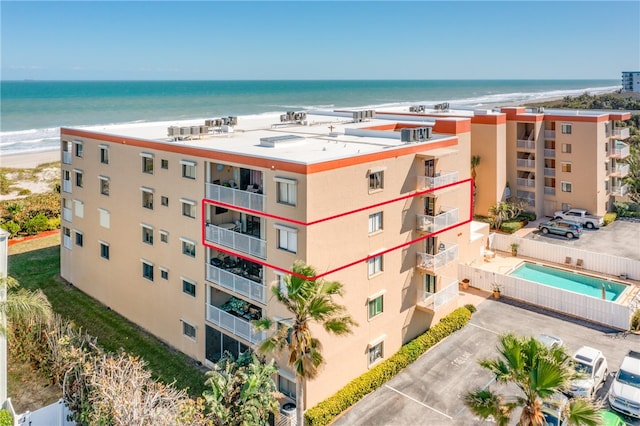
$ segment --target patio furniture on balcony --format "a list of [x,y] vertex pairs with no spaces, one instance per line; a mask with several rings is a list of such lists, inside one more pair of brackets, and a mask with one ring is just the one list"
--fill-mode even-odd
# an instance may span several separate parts
[[[241,314],[237,310],[233,309],[229,306],[225,307],[229,312],[215,306],[206,304],[206,320],[253,344],[262,342],[266,337],[266,331],[257,331],[250,321],[258,315],[254,313],[248,311]],[[248,318],[243,317],[246,314]]]
[[458,258],[458,244],[444,243],[444,248],[439,248],[438,253],[436,254],[423,253],[417,252],[417,268],[427,272],[434,272],[439,269],[454,261]]
[[456,224],[458,221],[458,214],[459,210],[456,208],[451,208],[443,207],[439,214],[435,216],[417,214],[417,230],[419,231],[431,233],[436,232]]

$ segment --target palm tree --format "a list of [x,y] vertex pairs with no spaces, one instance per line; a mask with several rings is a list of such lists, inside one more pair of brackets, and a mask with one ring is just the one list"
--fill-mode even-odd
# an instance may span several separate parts
[[[294,369],[296,376],[296,405],[297,425],[304,425],[304,395],[305,381],[316,377],[323,362],[321,342],[312,336],[310,326],[313,322],[322,325],[327,332],[337,335],[342,335],[352,332],[351,327],[357,325],[346,311],[345,307],[336,303],[332,297],[343,295],[343,285],[339,282],[313,279],[317,274],[314,268],[296,260],[292,269],[293,274],[285,276],[283,289],[277,285],[272,287],[272,293],[292,314],[289,327],[278,326],[273,334],[260,345],[259,350],[266,354],[277,352],[288,353],[288,364]],[[259,330],[267,330],[274,324],[273,320],[266,318],[253,322]]]
[[[498,349],[500,358],[479,360],[481,366],[491,371],[495,376],[497,383],[516,385],[522,394],[508,396],[486,389],[479,388],[465,394],[465,404],[475,414],[485,419],[491,415],[499,425],[507,425],[515,409],[521,408],[518,424],[523,426],[544,425],[543,401],[551,399],[561,391],[567,388],[576,374],[570,358],[562,346],[554,346],[549,348],[534,338],[521,338],[509,333],[500,337]],[[570,401],[563,411],[563,415],[571,425],[599,425],[602,421],[596,405],[588,400],[578,398]]]
[[480,156],[476,155],[475,155],[471,157],[471,176],[473,180],[473,212],[475,215],[476,197],[477,191],[476,178],[477,174],[476,173],[476,167],[479,166],[480,162]]

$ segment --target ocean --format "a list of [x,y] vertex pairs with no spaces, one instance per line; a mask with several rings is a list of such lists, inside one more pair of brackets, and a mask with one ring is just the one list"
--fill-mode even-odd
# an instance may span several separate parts
[[1,81],[0,89],[0,156],[57,149],[59,145],[59,127],[74,127],[107,126],[128,123],[162,122],[177,123],[184,120],[280,113],[284,111],[344,108],[377,108],[449,102],[452,108],[472,108],[577,95],[587,92],[594,94],[613,92],[621,88],[620,80],[392,80],[338,81],[298,80],[294,81],[267,80],[263,81]]

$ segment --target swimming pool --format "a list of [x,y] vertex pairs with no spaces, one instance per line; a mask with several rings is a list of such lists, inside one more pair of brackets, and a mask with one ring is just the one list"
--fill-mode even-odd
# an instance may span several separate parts
[[604,285],[606,300],[615,301],[626,288],[626,285],[596,278],[578,273],[566,271],[537,264],[529,263],[525,262],[507,275],[527,280],[578,293],[585,295],[602,299],[602,289]]

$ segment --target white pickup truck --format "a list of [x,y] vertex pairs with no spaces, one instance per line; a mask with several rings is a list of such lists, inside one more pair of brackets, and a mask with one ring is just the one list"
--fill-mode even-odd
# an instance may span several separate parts
[[618,371],[615,376],[608,393],[608,398],[611,408],[622,413],[636,418],[640,418],[640,352],[630,350],[628,354],[623,360]]
[[571,209],[564,211],[557,211],[553,214],[555,219],[562,219],[571,221],[576,222],[582,224],[585,228],[591,229],[599,227],[604,225],[604,221],[603,217],[599,216],[591,215],[588,211],[581,209]]

